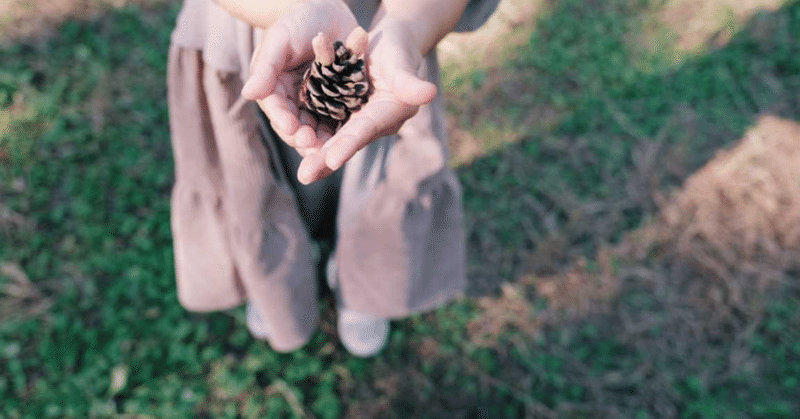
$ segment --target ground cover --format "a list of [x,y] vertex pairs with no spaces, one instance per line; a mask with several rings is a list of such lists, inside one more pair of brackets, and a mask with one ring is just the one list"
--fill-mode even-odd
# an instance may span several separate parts
[[[349,357],[336,340],[330,297],[320,303],[326,319],[306,349],[280,356],[247,335],[242,310],[194,316],[178,307],[173,282],[168,202],[172,173],[164,96],[166,51],[177,5],[152,2],[102,7],[87,20],[71,18],[45,36],[29,30],[0,49],[0,417],[184,417],[445,418],[449,417],[614,418],[795,418],[800,412],[800,272],[791,166],[800,107],[800,2],[737,9],[737,3],[552,0],[512,11],[513,43],[486,49],[496,57],[479,66],[448,57],[444,75],[453,135],[453,162],[463,183],[470,257],[470,285],[467,297],[440,310],[397,322],[387,352],[369,361]],[[717,32],[691,25],[693,9],[716,16]],[[735,220],[744,213],[744,220],[768,220],[750,229]],[[707,196],[726,196],[714,206],[704,202]]]

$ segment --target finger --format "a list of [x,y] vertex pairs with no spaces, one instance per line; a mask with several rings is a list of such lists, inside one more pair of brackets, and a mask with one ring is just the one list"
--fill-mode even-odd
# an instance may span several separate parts
[[311,126],[307,125],[301,125],[298,129],[293,136],[294,147],[299,148],[314,148],[318,143],[315,130]]
[[276,85],[278,75],[282,73],[287,65],[289,42],[285,31],[275,30],[270,30],[265,34],[263,39],[255,52],[251,61],[249,78],[244,85],[241,93],[244,97],[252,100],[262,98],[272,93]]
[[427,81],[420,77],[419,73],[421,69],[418,64],[422,62],[422,57],[414,58],[411,52],[401,53],[391,53],[384,49],[381,54],[377,57],[379,67],[383,74],[382,79],[387,82],[385,87],[404,103],[414,106],[420,106],[429,103],[435,98],[437,91],[435,84]]
[[292,148],[296,148],[295,145],[294,135],[288,134],[286,132],[282,132],[279,128],[274,125],[272,125],[273,130],[278,137],[282,141]]
[[304,157],[299,166],[297,171],[298,181],[306,185],[324,178],[335,172],[327,166],[325,162],[325,150],[319,150]]
[[303,135],[297,137],[297,146],[307,148],[318,148],[322,146],[322,141],[318,138],[317,131],[319,124],[316,117],[304,110],[299,111],[299,120],[302,127],[308,127],[308,130],[303,130]]
[[409,105],[415,106],[419,106],[430,103],[436,97],[437,89],[435,85],[418,77],[412,72],[408,70],[398,68],[393,76],[390,77],[392,87],[392,91],[398,99]]
[[292,147],[296,147],[297,139],[300,132],[301,124],[298,118],[296,106],[278,91],[264,99],[256,101],[264,112],[273,129],[279,136],[282,140]]
[[312,46],[315,56],[315,61],[325,66],[332,64],[334,62],[335,54],[331,40],[325,33],[321,32],[312,40]]
[[406,105],[388,99],[380,100],[372,99],[359,112],[355,113],[347,123],[329,140],[325,144],[322,150],[326,151],[325,162],[330,169],[337,170],[359,150],[379,137],[396,132],[404,121],[412,116],[419,108]]
[[301,124],[298,118],[297,109],[293,102],[284,96],[276,94],[272,94],[259,102],[263,111],[276,130],[289,135],[293,135],[297,130]]
[[295,149],[302,157],[306,157],[320,150],[319,148],[295,148]]
[[368,45],[369,35],[364,29],[359,26],[354,29],[350,34],[345,42],[345,46],[353,51],[353,54],[357,55],[361,55],[365,53]]

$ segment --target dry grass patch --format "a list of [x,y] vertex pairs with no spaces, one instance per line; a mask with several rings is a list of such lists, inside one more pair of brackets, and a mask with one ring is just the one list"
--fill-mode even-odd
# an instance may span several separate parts
[[515,329],[535,331],[521,314],[525,311],[513,303],[526,287],[534,287],[537,295],[546,299],[549,307],[543,317],[552,320],[564,318],[560,314],[569,313],[571,319],[609,310],[608,303],[624,293],[626,276],[667,282],[653,285],[662,288],[679,277],[688,282],[671,291],[684,292],[695,289],[697,283],[711,280],[706,302],[720,299],[723,292],[729,300],[738,301],[746,297],[754,284],[762,295],[785,272],[800,266],[800,181],[800,124],[768,115],[761,119],[734,148],[724,151],[687,179],[683,188],[662,206],[658,220],[627,235],[621,244],[602,248],[593,260],[582,259],[553,275],[524,274],[515,285],[506,285],[500,297],[487,297],[480,304],[488,317],[498,319],[502,325],[489,326],[485,318],[476,320],[475,330],[481,330],[484,341],[487,329],[496,331],[495,338],[505,330],[503,324],[516,324]]
[[[661,49],[665,44],[671,45],[678,54],[676,61],[684,54],[696,52],[705,48],[709,45],[720,47],[726,44],[744,23],[761,11],[774,12],[787,2],[784,0],[666,0],[664,5],[655,12],[653,18],[654,25],[651,31],[644,34],[645,44],[653,50]],[[659,41],[658,37],[665,38]]]
[[757,272],[767,268],[776,269],[792,263],[795,252],[800,250],[800,150],[800,127],[797,123],[773,117],[763,117],[735,148],[722,152],[706,166],[688,179],[683,190],[662,212],[664,224],[662,234],[674,241],[680,252],[723,279],[729,279],[734,274],[731,269]]
[[42,292],[34,285],[28,276],[18,264],[0,261],[0,322],[5,322],[16,319],[31,316],[36,316],[46,312],[53,303],[52,299],[44,296]]
[[495,12],[481,28],[473,32],[463,33],[453,33],[444,38],[437,48],[443,64],[455,64],[477,66],[484,68],[495,66],[505,61],[505,55],[515,47],[521,46],[528,42],[536,20],[545,5],[545,0],[502,0]]
[[520,53],[520,48],[529,43],[537,21],[548,8],[546,0],[502,0],[495,12],[483,26],[474,32],[460,33],[451,33],[438,45],[438,52],[444,71],[444,91],[448,108],[448,128],[450,140],[451,162],[453,166],[465,165],[508,144],[517,142],[533,130],[547,131],[553,129],[563,118],[563,112],[556,111],[553,107],[534,100],[540,88],[532,71],[511,67],[507,64]]

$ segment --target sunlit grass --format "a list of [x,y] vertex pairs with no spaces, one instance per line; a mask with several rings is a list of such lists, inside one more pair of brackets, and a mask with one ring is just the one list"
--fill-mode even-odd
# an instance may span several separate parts
[[785,0],[662,0],[646,17],[645,29],[637,40],[650,51],[664,55],[670,65],[678,65],[689,57],[705,53],[712,49],[724,46],[753,18],[759,13],[769,13],[775,11],[788,2]]

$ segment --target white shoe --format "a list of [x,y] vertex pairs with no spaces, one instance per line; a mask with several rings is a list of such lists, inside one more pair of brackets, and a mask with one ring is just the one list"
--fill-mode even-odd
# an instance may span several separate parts
[[261,317],[252,305],[248,304],[246,308],[246,321],[247,327],[253,337],[262,340],[268,340],[271,333],[267,324]]
[[[337,298],[337,330],[340,340],[345,348],[353,355],[361,357],[368,357],[376,355],[384,348],[388,340],[390,325],[387,319],[341,307],[337,292]],[[331,253],[326,268],[326,274],[329,287],[335,291],[338,287],[338,280],[335,253]]]
[[337,330],[341,341],[343,345],[351,354],[361,357],[370,357],[375,355],[381,351],[385,346],[388,340],[390,327],[387,319],[361,313],[347,309],[338,309]]

